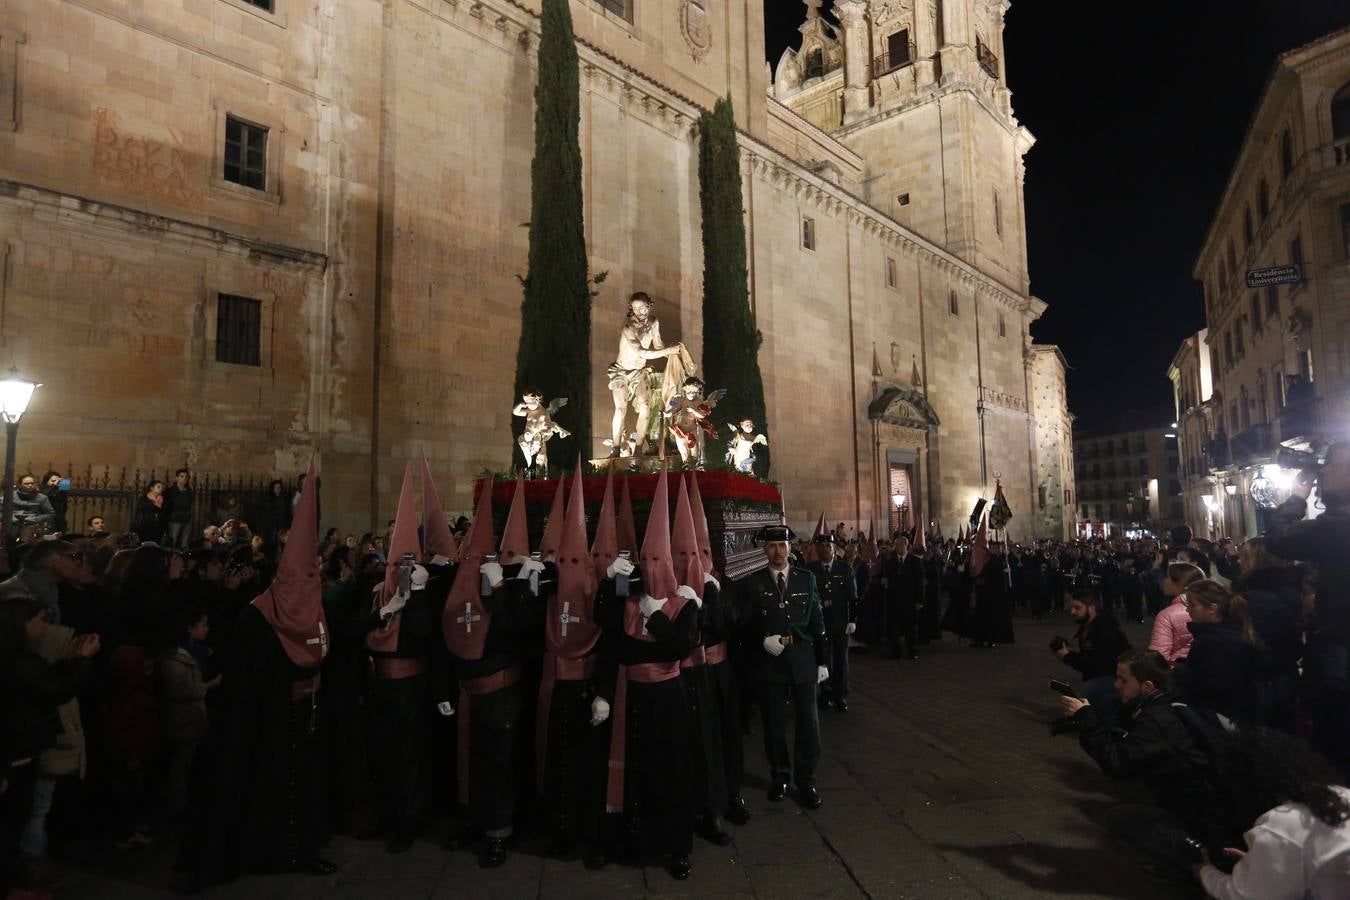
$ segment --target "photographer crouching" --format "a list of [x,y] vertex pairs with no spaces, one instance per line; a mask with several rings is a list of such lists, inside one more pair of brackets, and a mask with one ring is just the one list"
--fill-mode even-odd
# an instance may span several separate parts
[[1131,646],[1114,616],[1109,610],[1103,609],[1097,591],[1090,589],[1077,589],[1072,592],[1069,613],[1078,628],[1073,639],[1077,649],[1072,648],[1068,639],[1057,636],[1050,642],[1050,649],[1065,663],[1079,672],[1082,677],[1082,692],[1087,701],[1096,705],[1099,710],[1110,713],[1117,705],[1116,688],[1117,659]]
[[1218,851],[1235,843],[1236,831],[1223,825],[1228,820],[1209,767],[1221,729],[1214,716],[1187,707],[1171,694],[1172,670],[1160,654],[1151,650],[1130,650],[1120,656],[1115,667],[1114,690],[1121,706],[1113,716],[1083,698],[1061,696],[1059,705],[1078,733],[1080,744],[1105,774],[1115,778],[1141,778],[1154,793],[1155,804],[1127,803],[1108,809],[1103,818],[1111,832],[1124,843],[1140,863],[1161,877],[1187,882],[1206,848],[1218,859]]
[[[1345,776],[1350,779],[1350,442],[1343,438],[1329,447],[1322,457],[1281,451],[1280,465],[1299,464],[1303,466],[1288,500],[1268,514],[1265,548],[1278,557],[1315,563],[1319,573],[1315,612],[1316,631],[1304,651],[1305,712],[1312,722],[1312,742]],[[1314,485],[1325,511],[1316,519],[1304,520]]]

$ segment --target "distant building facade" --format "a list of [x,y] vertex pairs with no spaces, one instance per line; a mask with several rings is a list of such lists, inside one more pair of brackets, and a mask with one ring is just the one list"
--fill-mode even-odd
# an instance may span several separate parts
[[1119,537],[1143,531],[1161,534],[1185,519],[1177,442],[1169,423],[1130,413],[1121,421],[1082,431],[1074,437],[1078,504],[1078,532],[1080,536]]
[[1344,29],[1282,55],[1274,65],[1192,273],[1204,286],[1208,348],[1213,389],[1210,403],[1208,454],[1204,463],[1224,506],[1220,530],[1238,539],[1261,531],[1260,512],[1250,497],[1253,481],[1273,463],[1280,444],[1295,445],[1350,426],[1350,29]]
[[1228,533],[1225,515],[1228,504],[1233,502],[1210,469],[1211,444],[1215,436],[1215,406],[1212,402],[1213,384],[1207,329],[1202,329],[1183,341],[1169,366],[1168,376],[1173,385],[1174,419],[1173,433],[1177,435],[1184,520],[1196,535],[1212,539]]

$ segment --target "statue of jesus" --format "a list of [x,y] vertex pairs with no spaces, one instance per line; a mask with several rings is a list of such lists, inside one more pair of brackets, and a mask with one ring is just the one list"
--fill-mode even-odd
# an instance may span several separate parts
[[633,450],[633,456],[645,455],[652,403],[650,361],[663,358],[679,358],[684,352],[683,345],[678,343],[671,347],[665,347],[660,336],[659,322],[652,314],[652,301],[646,292],[636,292],[630,297],[625,323],[620,335],[617,361],[606,370],[615,407],[612,429],[612,457],[618,457],[625,437],[625,423],[630,406],[636,411],[637,446]]

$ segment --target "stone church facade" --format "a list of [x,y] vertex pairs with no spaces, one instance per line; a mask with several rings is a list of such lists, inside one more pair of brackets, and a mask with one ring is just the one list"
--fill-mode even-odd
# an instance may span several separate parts
[[[527,245],[538,2],[523,0],[188,0],[166,5],[114,0],[13,0],[0,9],[0,357],[44,384],[22,429],[19,459],[138,466],[183,464],[238,473],[295,473],[318,450],[331,523],[354,529],[388,517],[405,460],[427,454],[451,508],[467,511],[471,477],[508,465],[514,358]],[[1022,200],[1023,157],[1033,140],[1012,116],[1002,67],[1002,0],[835,0],[836,25],[806,3],[801,46],[766,68],[761,4],[718,0],[572,0],[580,54],[586,231],[592,272],[609,272],[594,305],[592,354],[596,440],[607,433],[610,399],[600,374],[612,359],[628,293],[643,289],[655,298],[664,336],[700,355],[702,267],[695,122],[719,95],[733,98],[741,135],[752,305],[760,330],[776,479],[784,482],[791,521],[886,522],[896,494],[949,535],[1000,477],[1013,510],[1013,538],[1058,537],[1072,471],[1062,357],[1032,344],[1028,328],[1046,307],[1029,293]]]

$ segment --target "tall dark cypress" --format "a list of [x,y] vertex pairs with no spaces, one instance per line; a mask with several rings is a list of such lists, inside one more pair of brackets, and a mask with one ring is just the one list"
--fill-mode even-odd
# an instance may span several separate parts
[[[565,396],[570,402],[557,416],[558,423],[571,432],[571,438],[550,441],[549,455],[553,461],[573,460],[577,452],[591,456],[590,347],[591,287],[585,243],[582,180],[582,160],[579,142],[579,65],[568,0],[542,0],[542,33],[538,53],[538,78],[535,90],[535,151],[531,169],[532,187],[528,275],[524,280],[521,335],[516,364],[516,398],[529,387],[542,391],[545,402]],[[524,420],[513,416],[513,431],[518,435]]]
[[[699,176],[704,264],[703,335],[704,379],[709,389],[726,388],[727,393],[714,414],[725,435],[726,424],[750,417],[761,432],[768,434],[763,384],[757,356],[762,339],[751,312],[748,293],[747,250],[738,143],[731,99],[722,98],[701,119]],[[763,477],[769,470],[768,448],[758,447],[756,471]]]

